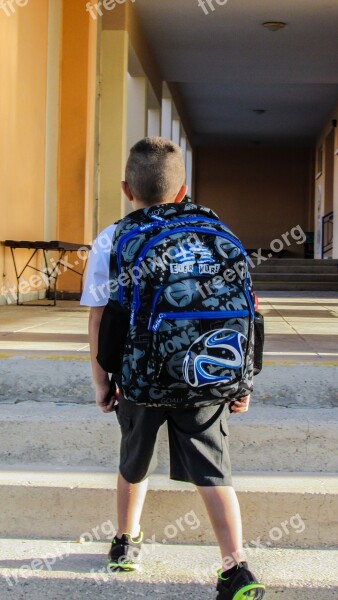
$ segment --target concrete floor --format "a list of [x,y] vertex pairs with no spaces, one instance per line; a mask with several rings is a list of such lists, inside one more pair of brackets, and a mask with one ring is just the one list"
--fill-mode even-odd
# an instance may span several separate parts
[[[260,311],[264,314],[266,334],[265,359],[269,361],[290,358],[294,360],[323,360],[338,363],[338,293],[295,292],[293,293],[275,292],[260,293]],[[30,353],[46,355],[52,353],[82,354],[85,356],[89,350],[87,332],[88,310],[75,302],[59,301],[56,307],[42,306],[1,306],[0,311],[0,354]]]
[[[254,381],[255,386],[254,400],[262,405],[301,408],[335,408],[338,404],[338,293],[292,293],[271,292],[260,295],[260,309],[265,317],[266,340],[264,351],[264,370]],[[56,307],[42,306],[5,306],[0,309],[0,403],[20,403],[32,400],[42,402],[72,402],[84,404],[93,403],[93,396],[87,331],[88,323],[88,308],[80,307],[78,302],[59,301]]]
[[[256,425],[265,406],[270,404],[269,422],[265,423],[267,447],[286,456],[285,446],[292,452],[293,445],[285,436],[299,440],[309,439],[314,447],[315,439],[323,435],[326,443],[331,444],[328,434],[328,423],[333,429],[337,403],[338,329],[338,293],[285,293],[271,292],[260,295],[260,309],[266,320],[265,369],[257,378],[255,390],[256,410],[250,414]],[[26,439],[57,441],[67,450],[63,436],[50,436],[51,418],[46,414],[48,429],[43,427],[44,411],[74,411],[79,419],[86,416],[79,412],[93,411],[89,425],[94,428],[94,420],[104,419],[94,406],[85,406],[94,402],[90,379],[89,351],[87,334],[88,310],[73,302],[59,301],[56,307],[10,306],[0,307],[0,414],[7,437],[3,436],[4,448],[11,452],[21,448],[13,433]],[[93,598],[107,600],[114,597],[149,598],[215,599],[216,568],[219,562],[218,551],[215,546],[161,544],[156,547],[156,556],[149,554],[141,571],[132,575],[102,576],[106,563],[107,541],[82,545],[73,539],[70,553],[67,544],[57,540],[4,539],[0,539],[0,597],[4,600],[39,600],[48,596],[51,600]],[[289,600],[305,597],[309,600],[332,600],[338,597],[337,566],[337,551],[332,548],[264,548],[248,548],[250,565],[267,586],[266,600],[279,598]],[[285,513],[292,514],[303,508],[295,495],[295,508],[283,505],[283,522]],[[39,416],[36,430],[22,417],[27,413],[32,421],[34,409]],[[85,424],[86,434],[72,440],[74,447],[81,445],[88,435],[88,418]],[[58,557],[51,567],[35,565],[50,556]],[[242,437],[248,443],[248,451],[255,449],[246,429]],[[320,449],[328,455],[334,452],[334,432],[331,446]],[[244,426],[245,415],[236,417],[238,430]],[[302,443],[307,462],[313,466],[306,445]],[[30,505],[33,495],[31,486],[25,502]],[[7,411],[13,424],[12,430],[4,417]],[[99,428],[97,436],[105,438],[105,431]],[[271,427],[274,411],[278,411],[275,424]],[[13,510],[17,511],[17,499],[12,499]],[[37,498],[41,507],[41,486]],[[298,472],[292,475],[299,484]],[[76,497],[76,506],[84,506]],[[71,495],[77,494],[79,488],[75,487]],[[28,456],[28,451],[23,451],[20,456]],[[316,502],[321,501],[316,489]],[[285,428],[284,417],[290,419]],[[277,441],[282,435],[280,450]],[[336,528],[331,523],[333,537]],[[10,507],[8,500],[1,505]],[[331,515],[337,514],[332,505]],[[70,427],[68,437],[74,436]],[[313,433],[309,418],[313,419]],[[28,436],[21,428],[27,427]],[[302,496],[307,500],[309,491]],[[44,506],[51,506],[47,499]],[[235,453],[241,450],[234,446]]]
[[[322,293],[308,292],[260,292],[260,310],[265,316],[266,339],[265,350],[265,360],[267,364],[292,360],[292,362],[323,362],[338,365],[338,294],[333,292]],[[87,357],[89,350],[87,332],[88,310],[75,302],[59,301],[56,307],[38,306],[1,306],[0,311],[0,355],[27,354],[36,356],[61,355],[80,356]]]
[[[159,598],[193,600],[201,599],[210,600],[215,598],[216,571],[220,564],[217,547],[211,546],[185,546],[153,543],[145,545],[143,566],[140,571],[126,574],[121,573],[113,574],[107,572],[106,557],[110,542],[79,543],[44,540],[1,540],[3,547],[0,563],[0,592],[2,600],[37,600],[69,598],[79,600],[84,598],[106,600],[113,598]],[[267,589],[265,600],[296,600],[303,597],[309,600],[335,600],[338,593],[338,552],[334,550],[314,550],[247,548],[247,556],[251,567],[260,581],[264,581]]]

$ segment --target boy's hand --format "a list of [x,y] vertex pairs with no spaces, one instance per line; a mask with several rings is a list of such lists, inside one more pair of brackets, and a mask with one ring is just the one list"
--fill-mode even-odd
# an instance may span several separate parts
[[232,413],[242,413],[247,412],[249,408],[250,398],[250,393],[249,395],[228,403],[229,408]]
[[115,411],[115,404],[117,403],[117,399],[118,395],[116,391],[111,390],[109,381],[102,384],[96,384],[96,403],[99,408],[105,413],[109,413]]

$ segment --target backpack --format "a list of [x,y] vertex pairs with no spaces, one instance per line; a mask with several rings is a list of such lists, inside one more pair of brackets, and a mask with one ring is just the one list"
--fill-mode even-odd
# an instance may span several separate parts
[[142,406],[194,407],[224,403],[246,395],[252,391],[254,370],[254,323],[255,319],[254,298],[245,250],[238,239],[219,219],[211,209],[191,204],[160,204],[136,211],[119,221],[113,236],[110,260],[110,299],[104,311],[99,332],[99,346],[97,360],[106,371],[112,373],[125,398]]

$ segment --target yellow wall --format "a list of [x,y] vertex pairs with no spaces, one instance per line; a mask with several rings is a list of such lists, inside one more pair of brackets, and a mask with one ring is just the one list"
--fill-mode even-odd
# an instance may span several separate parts
[[[1,199],[0,239],[42,240],[51,236],[60,240],[84,243],[85,207],[92,213],[86,220],[86,239],[92,227],[94,184],[94,146],[92,140],[95,129],[95,115],[96,61],[94,56],[94,66],[91,60],[96,50],[96,23],[91,22],[84,0],[62,1],[60,92],[59,97],[55,99],[55,106],[59,101],[59,113],[54,126],[59,129],[59,135],[55,136],[53,131],[46,132],[46,120],[48,49],[48,8],[51,3],[47,0],[32,0],[24,7],[15,6],[15,12],[8,17],[4,11],[0,12],[0,48],[2,57],[0,107],[2,130],[0,139],[2,192]],[[4,286],[13,288],[15,280],[10,252],[0,247],[0,302],[4,302]],[[46,180],[46,144],[59,139],[55,154],[57,181]],[[62,276],[59,287],[63,289],[79,290],[79,279],[70,272]],[[19,269],[23,266],[29,254],[25,251],[16,251]],[[48,207],[48,195],[44,198],[45,190],[49,190],[52,182],[55,188],[55,196]],[[27,270],[23,276],[28,280],[35,272]],[[91,90],[88,85],[88,72],[91,68]],[[91,126],[91,140],[86,136]],[[90,112],[87,101],[89,96],[91,100]],[[53,42],[57,45],[57,32]],[[53,212],[57,212],[56,223]],[[48,221],[53,218],[54,224]]]
[[[0,102],[1,127],[0,146],[0,165],[1,194],[0,201],[0,240],[9,239],[43,239],[44,225],[44,178],[45,156],[46,97],[47,37],[48,15],[48,5],[46,0],[35,0],[24,7],[16,7],[15,13],[8,16],[1,10],[0,17],[0,53],[1,57]],[[2,287],[14,284],[15,280],[9,251],[1,247],[0,252],[0,297]],[[19,263],[22,265],[28,253],[20,250]]]
[[100,186],[98,210],[98,232],[121,217],[121,182],[124,177],[126,146],[127,108],[127,79],[128,57],[128,36],[125,31],[102,31],[101,48],[101,79],[100,128]]
[[[268,248],[273,239],[277,238],[298,224],[305,230],[312,230],[313,224],[309,218],[309,204],[312,200],[310,181],[311,158],[312,152],[307,149],[277,148],[242,148],[202,147],[197,149],[196,180],[196,192],[197,202],[213,208],[241,240],[247,248]],[[292,250],[303,252],[300,245]]]

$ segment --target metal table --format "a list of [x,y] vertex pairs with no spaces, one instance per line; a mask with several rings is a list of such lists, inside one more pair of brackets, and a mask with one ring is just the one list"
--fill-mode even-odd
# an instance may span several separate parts
[[[84,244],[76,244],[54,240],[49,242],[43,241],[25,241],[5,240],[4,245],[10,249],[14,266],[17,284],[17,305],[22,305],[25,303],[20,301],[20,280],[26,270],[29,269],[36,271],[42,275],[42,279],[46,285],[46,297],[53,300],[53,304],[48,304],[48,306],[56,306],[56,288],[59,275],[69,270],[80,276],[80,293],[82,292],[83,284],[83,278],[91,246]],[[24,249],[32,251],[29,258],[20,272],[16,260],[15,251],[19,249]],[[43,255],[43,259],[44,267],[40,269],[30,264],[40,250]],[[77,252],[77,257],[72,264],[65,259],[66,254]],[[58,253],[58,259],[51,258],[48,262],[48,252]],[[30,302],[29,306],[38,306]],[[82,262],[82,269],[79,268]],[[83,253],[86,255],[83,259]],[[50,262],[51,266],[47,263]]]

